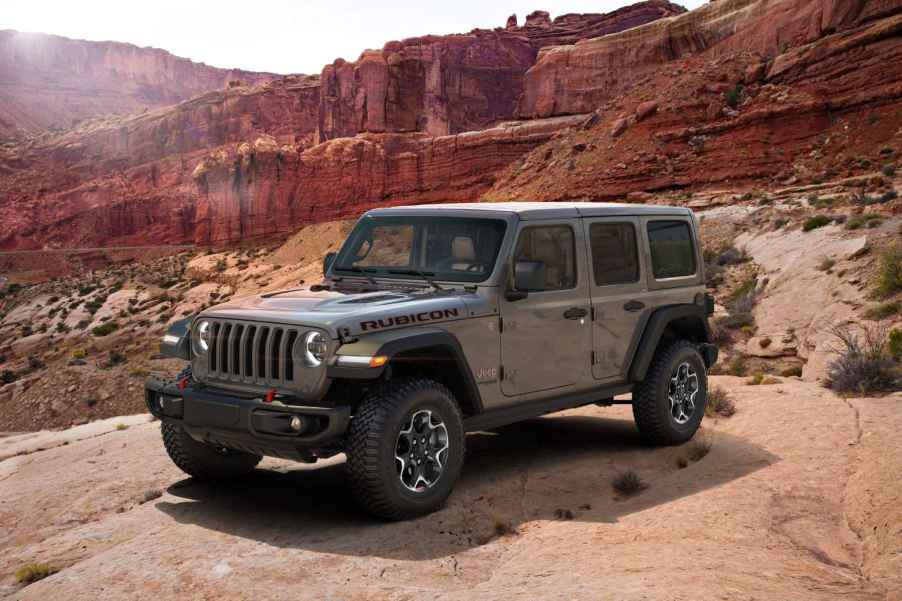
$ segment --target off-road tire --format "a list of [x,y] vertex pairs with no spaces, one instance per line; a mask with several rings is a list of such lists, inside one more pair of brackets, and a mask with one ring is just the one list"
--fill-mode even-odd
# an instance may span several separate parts
[[212,482],[235,479],[250,473],[261,460],[261,456],[242,452],[218,448],[198,442],[189,436],[180,425],[164,422],[161,426],[162,438],[167,452],[173,462],[185,473],[199,480]]
[[[699,427],[704,416],[707,399],[707,374],[703,358],[694,344],[688,341],[680,340],[658,350],[653,359],[645,378],[636,388],[633,395],[633,415],[641,437],[646,444],[661,446],[681,444],[691,439]],[[687,423],[678,425],[671,412],[668,390],[672,374],[677,367],[685,362],[689,363],[694,369],[698,376],[699,389],[695,399],[695,408]]]
[[[463,466],[465,453],[465,435],[460,410],[453,395],[446,387],[432,380],[411,378],[389,383],[367,396],[357,408],[350,425],[346,449],[348,481],[354,497],[364,511],[374,516],[389,520],[399,520],[431,513],[440,507],[450,494]],[[441,474],[433,486],[422,492],[414,492],[405,488],[399,477],[395,456],[398,435],[407,419],[416,411],[430,410],[441,419],[447,429],[448,439],[448,452]]]

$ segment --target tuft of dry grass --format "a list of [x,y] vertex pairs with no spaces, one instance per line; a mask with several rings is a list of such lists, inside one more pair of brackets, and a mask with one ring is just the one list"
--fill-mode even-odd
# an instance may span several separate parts
[[616,474],[612,481],[612,487],[615,492],[621,496],[628,497],[638,494],[648,488],[648,484],[633,470],[627,470]]
[[574,515],[571,510],[567,509],[558,508],[555,512],[555,517],[560,520],[570,521],[574,519]]
[[15,571],[15,578],[17,582],[27,584],[39,581],[55,573],[58,570],[46,563],[32,563],[21,567]]
[[736,413],[735,403],[730,395],[724,389],[717,386],[712,386],[708,391],[705,409],[705,414],[709,417],[721,416],[722,417],[730,417]]
[[709,454],[712,447],[711,442],[705,439],[699,439],[692,442],[687,449],[687,456],[690,462],[698,462]]
[[116,430],[119,431],[123,431],[128,429],[129,425],[121,423],[120,423],[116,425]]
[[879,256],[878,264],[878,268],[874,285],[874,291],[878,297],[884,298],[892,295],[902,290],[902,243],[896,243],[882,251]]
[[751,386],[764,385],[768,385],[779,384],[780,380],[762,373],[757,373],[746,381],[746,384]]
[[518,534],[516,527],[508,520],[495,515],[493,522],[493,530],[495,535],[499,537],[510,536],[514,536]]
[[894,358],[890,348],[891,342],[890,333],[886,327],[864,327],[859,335],[846,325],[832,328],[831,333],[839,342],[838,347],[833,349],[837,357],[828,367],[825,385],[836,392],[848,394],[867,394],[895,390],[902,382],[902,376],[898,363]]

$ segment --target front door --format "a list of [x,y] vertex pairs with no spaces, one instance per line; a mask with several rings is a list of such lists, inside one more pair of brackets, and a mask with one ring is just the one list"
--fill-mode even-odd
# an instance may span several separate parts
[[501,300],[501,310],[503,322],[501,339],[503,372],[502,391],[508,397],[572,386],[588,378],[591,352],[591,335],[589,297],[585,263],[584,238],[577,221],[521,223],[513,260],[540,262],[544,265],[544,284],[541,289],[529,291],[526,298],[514,301]]
[[638,219],[629,217],[613,217],[609,218],[586,218],[583,223],[586,237],[589,243],[590,283],[592,304],[595,314],[592,331],[594,353],[592,371],[595,379],[616,381],[625,378],[632,342],[640,322],[650,309],[649,294],[639,250],[641,242]]

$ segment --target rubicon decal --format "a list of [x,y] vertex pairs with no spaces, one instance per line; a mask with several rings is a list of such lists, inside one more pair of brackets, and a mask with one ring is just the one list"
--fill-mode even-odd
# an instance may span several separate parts
[[458,317],[459,313],[458,309],[443,309],[417,313],[413,314],[388,317],[383,319],[364,321],[360,322],[360,327],[362,331],[372,331],[397,326],[407,325],[453,318]]

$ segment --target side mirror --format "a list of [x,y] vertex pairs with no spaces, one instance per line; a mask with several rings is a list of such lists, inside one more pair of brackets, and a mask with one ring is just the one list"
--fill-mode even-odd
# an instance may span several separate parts
[[323,275],[325,276],[334,262],[335,258],[336,258],[337,254],[336,252],[330,252],[325,255],[323,262]]
[[510,301],[520,300],[526,297],[529,291],[539,291],[544,290],[546,279],[546,267],[544,262],[538,261],[517,261],[514,266],[514,290],[508,291],[506,298]]

